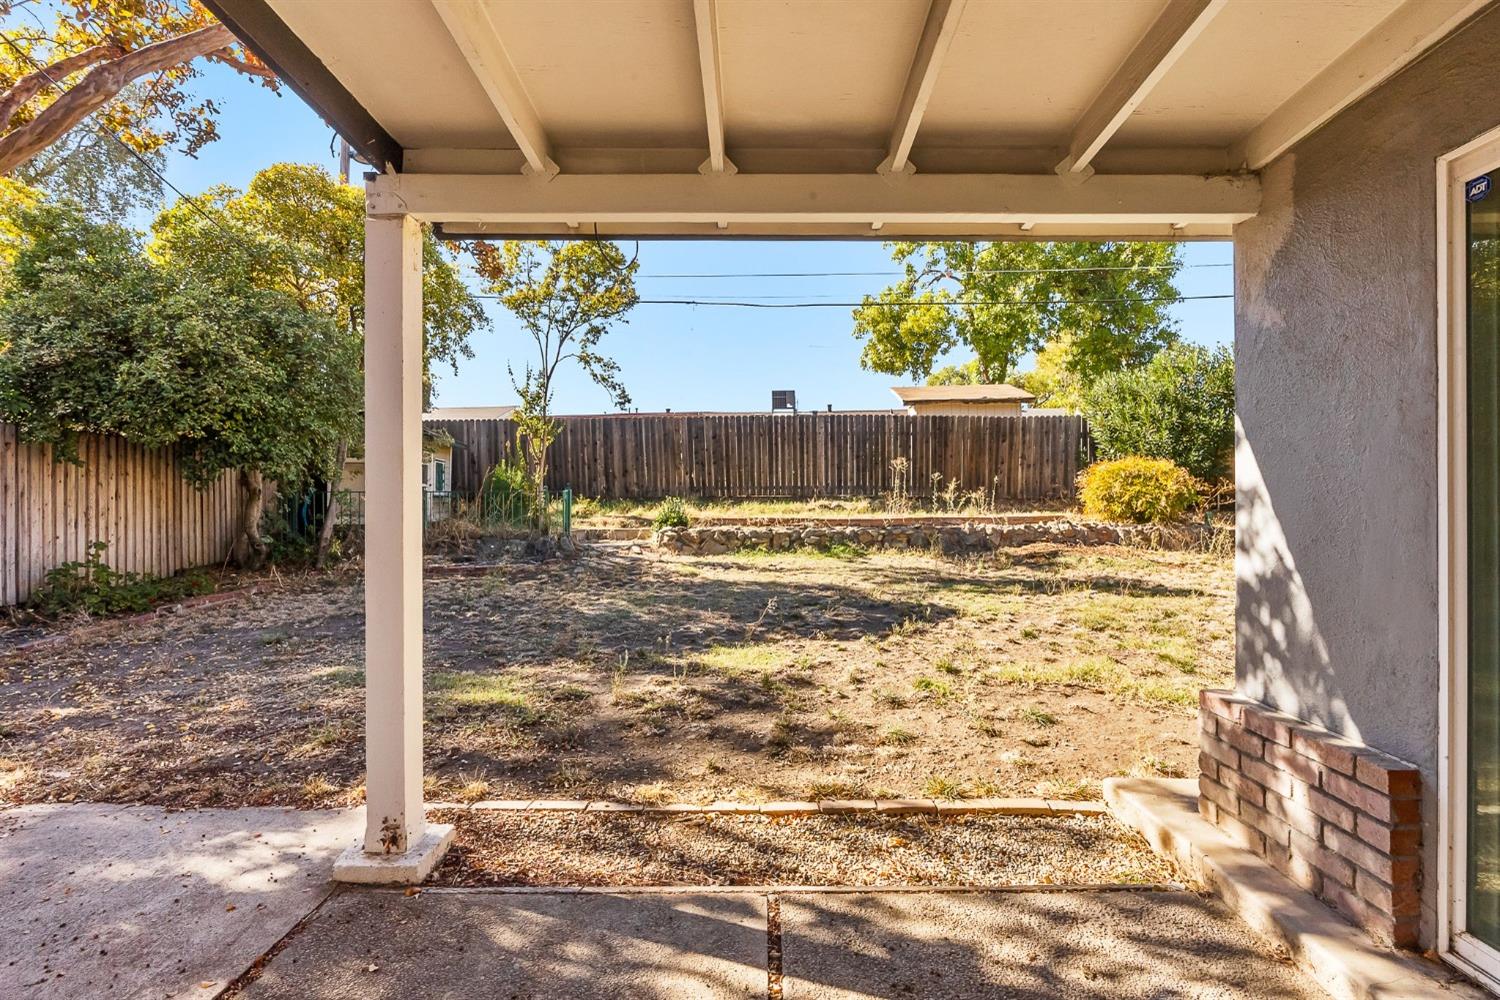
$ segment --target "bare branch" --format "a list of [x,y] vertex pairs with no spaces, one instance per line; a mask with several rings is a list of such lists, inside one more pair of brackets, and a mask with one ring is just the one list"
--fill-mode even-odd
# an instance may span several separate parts
[[235,39],[229,29],[221,25],[213,25],[143,47],[95,68],[30,122],[0,138],[0,175],[7,175],[53,143],[70,129],[112,99],[129,83],[142,76],[170,68],[235,44]]
[[55,81],[60,81],[83,69],[103,61],[118,58],[124,53],[123,47],[116,42],[111,41],[90,47],[76,54],[62,58],[43,68],[21,76],[0,98],[0,129],[7,128],[18,110],[45,88]]

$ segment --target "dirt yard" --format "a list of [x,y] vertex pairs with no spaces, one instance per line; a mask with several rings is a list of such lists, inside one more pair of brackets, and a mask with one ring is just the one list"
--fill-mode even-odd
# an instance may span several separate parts
[[[1233,574],[1227,557],[1127,549],[1036,546],[968,565],[917,555],[747,555],[689,559],[599,544],[574,561],[507,565],[483,577],[430,579],[427,586],[427,764],[430,798],[599,797],[651,802],[915,796],[951,797],[1029,794],[1092,798],[1110,774],[1190,774],[1194,755],[1196,690],[1228,683],[1232,669]],[[322,578],[267,589],[246,600],[149,622],[108,626],[73,644],[0,661],[0,802],[86,800],[191,805],[266,804],[330,805],[358,801],[362,779],[362,592],[355,578]]]

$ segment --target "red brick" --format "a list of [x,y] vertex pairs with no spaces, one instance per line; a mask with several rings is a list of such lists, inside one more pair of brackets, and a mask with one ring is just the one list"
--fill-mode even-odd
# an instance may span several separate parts
[[1398,918],[1420,915],[1420,894],[1415,885],[1410,883],[1392,886],[1360,870],[1357,875],[1355,888],[1359,895],[1376,909]]
[[1301,858],[1324,874],[1327,878],[1348,886],[1354,886],[1355,870],[1351,863],[1328,850],[1320,843],[1292,830],[1290,837],[1290,846],[1292,855]]
[[1307,789],[1306,794],[1308,807],[1318,816],[1325,821],[1336,825],[1346,830],[1354,831],[1355,825],[1355,811],[1344,803],[1316,789]]
[[1334,736],[1314,732],[1310,728],[1297,731],[1293,734],[1292,749],[1318,763],[1344,774],[1354,774],[1359,747],[1351,742]]
[[1213,736],[1217,735],[1217,727],[1218,717],[1210,712],[1200,711],[1199,718],[1200,728],[1200,732],[1207,735]]
[[1248,706],[1244,711],[1243,724],[1246,729],[1272,742],[1290,748],[1292,734],[1299,722],[1291,717],[1280,713],[1252,706]]
[[1261,832],[1266,838],[1268,852],[1272,852],[1273,847],[1281,847],[1288,844],[1291,831],[1291,827],[1282,820],[1266,811],[1248,803],[1242,799],[1238,816],[1248,824]]
[[1397,826],[1381,823],[1368,816],[1361,815],[1357,817],[1355,832],[1359,838],[1378,850],[1397,857],[1416,856],[1420,853],[1421,829],[1419,825]]
[[1236,750],[1219,740],[1205,734],[1200,734],[1199,746],[1200,751],[1207,754],[1226,766],[1236,769],[1240,766],[1240,755]]
[[1396,859],[1364,842],[1354,835],[1332,826],[1325,826],[1322,841],[1327,848],[1355,865],[1364,872],[1386,883],[1399,886],[1416,881],[1419,865],[1418,858],[1411,857]]
[[1212,802],[1222,810],[1233,816],[1238,810],[1238,799],[1234,792],[1215,782],[1200,775],[1199,782],[1200,796]]
[[1325,882],[1319,895],[1333,907],[1369,933],[1378,943],[1400,947],[1412,947],[1416,945],[1420,920],[1416,917],[1400,918],[1377,910],[1350,890],[1331,882]]
[[[1259,807],[1263,805],[1265,792],[1262,786],[1241,773],[1226,768],[1221,770],[1218,782],[1234,793],[1243,808],[1246,803],[1252,806]],[[1244,760],[1241,767],[1247,767],[1255,762],[1248,760]]]
[[1216,805],[1210,800],[1200,795],[1197,800],[1200,815],[1210,823],[1217,825],[1218,817],[1218,810]]
[[1372,753],[1360,757],[1356,763],[1355,777],[1362,783],[1392,797],[1403,798],[1420,796],[1421,782],[1420,772],[1412,766],[1383,754]]
[[1227,728],[1221,727],[1220,732],[1221,739],[1245,755],[1256,758],[1262,758],[1266,747],[1263,738],[1241,728]]
[[1260,760],[1245,756],[1241,758],[1240,772],[1275,795],[1289,797],[1292,793],[1292,776]]
[[1246,701],[1228,691],[1212,689],[1201,689],[1200,694],[1200,712],[1208,712],[1237,724],[1242,724]]
[[1277,845],[1277,850],[1268,850],[1265,855],[1266,859],[1276,870],[1301,887],[1315,893],[1319,892],[1323,881],[1322,874],[1305,860],[1292,854],[1287,847]]
[[1236,818],[1220,810],[1216,826],[1234,843],[1249,850],[1258,855],[1264,855],[1266,847],[1264,836],[1261,832]]
[[1198,758],[1198,762],[1201,774],[1213,780],[1218,780],[1218,762],[1212,757],[1206,753],[1200,751]]
[[1289,748],[1269,743],[1265,749],[1264,759],[1266,763],[1279,769],[1310,785],[1317,785],[1320,781],[1323,769],[1317,762]]
[[1320,839],[1323,823],[1311,809],[1285,798],[1269,794],[1264,802],[1266,811],[1277,817],[1294,829],[1313,839]]
[[1372,788],[1338,774],[1329,773],[1324,776],[1323,789],[1341,801],[1366,813],[1384,823],[1399,824],[1420,822],[1420,800],[1391,798]]

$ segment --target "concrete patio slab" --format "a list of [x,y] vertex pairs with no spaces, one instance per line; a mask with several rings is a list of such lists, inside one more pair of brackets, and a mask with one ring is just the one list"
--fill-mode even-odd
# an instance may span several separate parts
[[363,811],[298,811],[282,809],[200,810],[170,813],[159,808],[81,805],[31,805],[0,812],[0,997],[94,1000],[98,998],[213,998],[328,896],[333,859],[359,834]]
[[410,896],[391,890],[340,890],[244,990],[245,1000],[376,1000],[418,997],[434,1000],[466,998],[525,998],[529,1000],[679,1000],[763,998],[768,994],[766,904],[763,894],[741,892],[646,894],[521,893],[429,890]]
[[790,894],[779,896],[784,1000],[863,1000],[892,997],[920,997],[924,1000],[977,1000],[981,998],[1099,998],[1222,997],[1312,1000],[1326,996],[1291,966],[1268,955],[1263,944],[1220,906],[1187,892],[1139,891]]

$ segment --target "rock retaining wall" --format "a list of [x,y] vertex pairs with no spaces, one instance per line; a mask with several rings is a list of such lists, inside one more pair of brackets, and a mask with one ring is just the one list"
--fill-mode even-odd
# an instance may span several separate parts
[[818,524],[759,526],[750,525],[668,528],[657,531],[652,539],[656,547],[670,553],[692,555],[724,554],[748,548],[781,551],[802,548],[828,549],[836,544],[867,549],[934,550],[946,555],[974,554],[1042,542],[1079,545],[1128,545],[1175,549],[1203,548],[1211,534],[1203,525],[1122,525],[1068,520],[1027,524],[964,524],[926,525],[910,522],[875,525],[842,525]]

